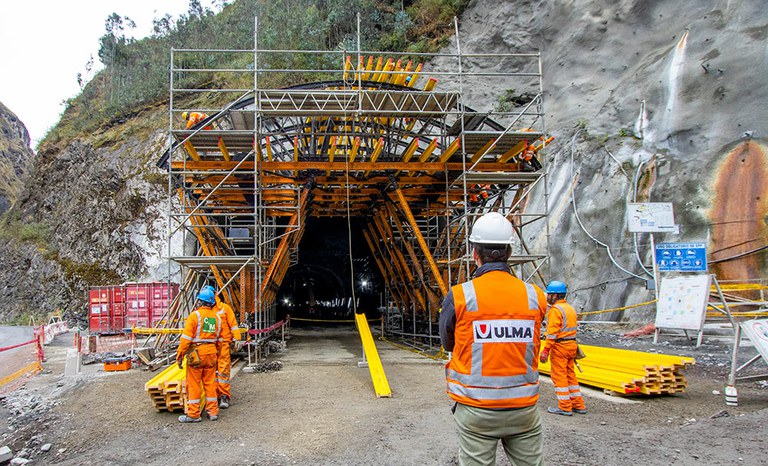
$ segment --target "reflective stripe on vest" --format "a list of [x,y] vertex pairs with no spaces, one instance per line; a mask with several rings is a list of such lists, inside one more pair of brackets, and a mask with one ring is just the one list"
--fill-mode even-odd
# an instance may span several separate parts
[[532,397],[538,395],[539,391],[539,386],[538,384],[499,388],[484,388],[466,387],[457,383],[448,382],[448,391],[460,396],[474,399],[497,400]]
[[[532,369],[534,358],[534,341],[526,343],[525,361],[527,374],[510,376],[483,376],[483,351],[484,343],[472,342],[471,374],[459,373],[452,369],[447,370],[448,377],[464,385],[487,387],[500,387],[491,389],[495,391],[503,387],[512,387],[520,385],[537,383],[539,373]],[[473,283],[469,281],[461,284],[467,311],[470,312],[470,302],[473,307],[472,312],[478,312],[476,292]],[[529,309],[538,309],[538,299],[535,289],[532,285],[525,284]],[[452,389],[451,385],[459,386],[449,383],[448,391],[465,397],[466,386],[462,390]],[[490,398],[496,399],[514,398],[518,396],[502,396],[497,393],[498,397]]]
[[475,312],[479,310],[475,290],[471,280],[462,284],[462,288],[464,295],[465,304],[467,312]]
[[566,327],[567,323],[567,319],[566,312],[563,308],[556,304],[555,303],[555,307],[556,307],[560,310],[562,314],[563,324],[562,328],[560,329],[558,333],[561,333],[573,331],[578,331],[578,325],[575,327]]

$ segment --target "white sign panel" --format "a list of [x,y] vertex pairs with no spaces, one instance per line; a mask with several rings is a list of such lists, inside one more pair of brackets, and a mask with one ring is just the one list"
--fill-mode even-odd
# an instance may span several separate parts
[[633,233],[638,232],[672,232],[676,231],[674,219],[672,203],[629,203],[627,211],[628,230]]
[[741,323],[742,329],[752,342],[765,361],[768,362],[768,319],[761,319],[757,320],[752,320]]
[[703,327],[710,289],[710,275],[694,275],[674,278],[666,277],[662,278],[657,305],[655,324],[656,328],[668,328],[698,331]]

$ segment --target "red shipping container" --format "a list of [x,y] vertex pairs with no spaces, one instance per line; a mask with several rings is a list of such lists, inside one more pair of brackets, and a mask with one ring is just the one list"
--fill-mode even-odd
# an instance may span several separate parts
[[124,324],[123,319],[123,313],[122,309],[116,311],[115,299],[117,295],[122,296],[122,292],[115,292],[122,289],[122,285],[117,286],[93,287],[88,291],[89,303],[89,329],[91,334],[116,334],[121,332]]
[[126,323],[127,327],[135,326],[148,327],[153,327],[157,325],[165,319],[165,315],[172,300],[178,293],[179,285],[174,283],[170,285],[165,282],[152,282],[150,283],[133,283],[125,285]]

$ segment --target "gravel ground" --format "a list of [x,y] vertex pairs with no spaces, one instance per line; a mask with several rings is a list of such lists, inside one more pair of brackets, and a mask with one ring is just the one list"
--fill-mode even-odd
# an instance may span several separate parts
[[[36,464],[165,465],[188,461],[201,464],[256,465],[322,464],[327,465],[456,465],[457,440],[440,363],[381,341],[377,343],[394,396],[376,399],[367,369],[357,367],[362,354],[359,339],[352,329],[292,329],[285,352],[273,353],[270,359],[282,361],[282,371],[253,374],[237,371],[233,378],[233,405],[215,422],[207,421],[192,425],[178,424],[175,414],[154,411],[143,384],[157,373],[135,369],[125,372],[103,372],[98,364],[85,366],[82,375],[63,377],[64,353],[68,343],[64,338],[49,349],[45,372],[28,381],[25,387],[6,396],[0,408],[9,425],[0,442]],[[584,343],[611,346],[696,357],[698,363],[687,371],[688,391],[679,395],[637,398],[611,397],[595,390],[584,389],[589,415],[567,418],[546,414],[546,407],[555,404],[554,391],[548,377],[542,377],[541,409],[545,434],[545,459],[548,464],[583,465],[672,464],[680,465],[765,464],[760,443],[767,435],[768,391],[762,383],[739,384],[739,407],[726,407],[722,396],[712,392],[722,392],[729,368],[730,346],[728,339],[706,338],[701,348],[682,337],[665,337],[656,345],[650,336],[633,339],[620,338],[626,327],[591,326],[581,331]],[[740,357],[744,361],[756,353],[747,347]],[[498,464],[508,464],[499,449]],[[44,444],[52,444],[48,452],[41,451]]]

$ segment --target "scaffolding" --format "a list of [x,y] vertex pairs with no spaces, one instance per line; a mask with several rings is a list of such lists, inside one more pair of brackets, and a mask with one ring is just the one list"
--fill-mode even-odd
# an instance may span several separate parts
[[[180,266],[189,284],[181,289],[192,294],[203,281],[216,281],[223,297],[250,328],[256,346],[270,336],[267,330],[276,327],[276,294],[288,269],[297,263],[298,247],[309,217],[336,217],[362,220],[362,234],[387,288],[382,308],[413,320],[410,334],[436,338],[432,325],[449,286],[467,279],[472,261],[466,238],[475,217],[498,210],[512,222],[516,235],[510,266],[517,277],[542,283],[548,256],[548,234],[532,243],[525,233],[531,228],[547,232],[546,174],[538,158],[549,142],[544,125],[541,61],[538,53],[462,54],[457,21],[454,20],[456,53],[398,53],[361,50],[359,32],[356,50],[265,50],[258,47],[259,27],[255,21],[254,50],[171,50],[169,130],[169,149],[159,164],[168,169],[169,211],[168,252],[178,235],[194,238],[195,249],[170,258]],[[516,89],[496,110],[475,111],[465,101],[465,88],[480,82],[503,97],[506,89]],[[540,182],[545,195],[536,212],[531,212],[529,194]],[[202,121],[185,129],[181,114],[197,113]],[[417,330],[416,321],[429,323],[427,331]],[[181,310],[194,300],[180,296]]]

